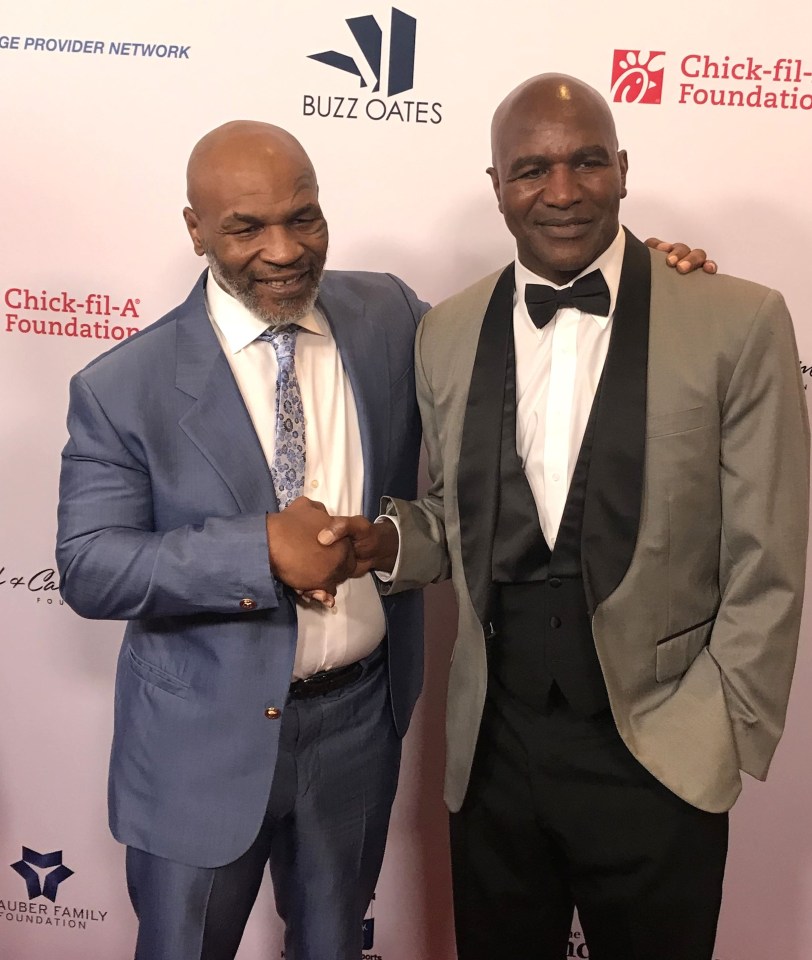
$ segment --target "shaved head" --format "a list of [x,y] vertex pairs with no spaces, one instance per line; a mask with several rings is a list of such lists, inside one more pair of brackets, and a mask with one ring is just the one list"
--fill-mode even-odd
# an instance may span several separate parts
[[548,73],[535,76],[525,81],[508,94],[495,111],[491,126],[491,146],[494,165],[497,161],[498,144],[503,140],[512,123],[520,122],[540,116],[553,114],[572,115],[582,112],[591,112],[601,125],[605,125],[610,141],[616,151],[618,143],[614,120],[608,105],[602,96],[593,88],[579,79],[563,74]]
[[299,167],[303,178],[309,178],[316,184],[316,176],[311,161],[297,139],[281,127],[259,121],[237,120],[223,124],[203,136],[193,148],[187,166],[187,198],[193,209],[205,202],[213,190],[238,187],[241,180],[248,180],[253,169],[268,163],[275,164],[284,163]]
[[256,316],[271,325],[297,323],[313,306],[327,253],[328,233],[318,200],[318,185],[313,165],[297,138],[282,128],[263,122],[240,120],[227,123],[206,134],[193,149],[187,165],[187,195],[189,204],[183,214],[197,254],[206,257],[215,281]]
[[619,202],[626,193],[627,160],[625,151],[619,151],[616,130],[609,107],[597,91],[576,78],[561,74],[543,74],[525,81],[504,99],[494,114],[491,130],[492,164],[488,171],[506,224],[515,237],[520,261],[537,275],[558,284],[568,283],[609,247],[619,232]]

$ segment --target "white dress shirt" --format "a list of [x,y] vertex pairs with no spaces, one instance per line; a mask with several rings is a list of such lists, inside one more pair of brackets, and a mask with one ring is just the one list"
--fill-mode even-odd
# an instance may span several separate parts
[[[306,453],[304,495],[323,503],[331,515],[356,515],[362,513],[364,468],[359,426],[354,396],[331,331],[325,317],[316,308],[298,323],[302,328],[296,339],[295,365],[304,409]],[[382,605],[371,573],[338,586],[334,608],[301,601],[297,604],[298,637],[293,677],[297,679],[354,662],[372,652],[380,644],[386,629]],[[270,468],[275,449],[277,358],[271,343],[255,339],[268,327],[219,286],[209,272],[206,287],[207,304],[213,327],[227,358]]]
[[[530,318],[525,302],[525,285],[540,282],[556,289],[564,289],[527,270],[516,255],[513,320],[517,391],[516,446],[535,501],[542,531],[550,548],[554,547],[575,465],[607,353],[625,249],[625,233],[621,227],[616,237],[607,249],[566,286],[597,269],[601,270],[610,292],[610,311],[607,317],[593,316],[573,307],[561,308],[548,324],[539,330]],[[399,552],[392,573],[375,571],[381,582],[389,582],[398,575]],[[380,516],[378,522],[392,521],[399,530],[397,518]]]
[[516,364],[517,415],[516,422],[517,450],[534,497],[542,530],[550,548],[555,544],[570,484],[597,387],[607,354],[625,247],[625,234],[621,228],[612,244],[577,276],[583,276],[597,269],[601,270],[610,292],[610,311],[607,317],[593,316],[573,307],[561,308],[546,326],[539,330],[530,318],[525,302],[525,285],[539,282],[558,289],[562,288],[532,273],[516,257],[515,266],[516,283],[513,321]]

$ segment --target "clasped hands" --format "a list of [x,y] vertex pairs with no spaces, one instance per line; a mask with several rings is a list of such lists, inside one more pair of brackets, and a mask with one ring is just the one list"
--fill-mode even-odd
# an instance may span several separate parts
[[399,539],[395,524],[387,522],[372,523],[363,516],[334,517],[329,514],[323,504],[300,496],[280,512],[266,514],[266,527],[270,566],[274,576],[296,591],[299,595],[330,607],[334,605],[336,590],[339,584],[350,578],[360,577],[372,570],[391,571],[397,558]]
[[[266,515],[266,525],[270,566],[274,576],[296,591],[302,597],[333,607],[338,585],[348,579],[362,576],[372,570],[391,572],[399,550],[399,536],[395,524],[388,522],[372,523],[362,516],[344,517],[331,517],[322,503],[300,496],[280,512]],[[671,244],[651,237],[646,244],[666,253],[668,264],[684,274],[701,267],[708,273],[716,273],[716,263],[707,259],[704,250],[691,250],[686,244]]]

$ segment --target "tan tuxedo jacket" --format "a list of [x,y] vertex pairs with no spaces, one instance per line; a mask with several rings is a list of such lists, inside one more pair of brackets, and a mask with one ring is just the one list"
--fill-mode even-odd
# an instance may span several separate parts
[[[671,791],[703,810],[718,812],[730,809],[741,789],[741,770],[763,780],[783,727],[797,643],[803,595],[808,513],[809,425],[792,324],[780,293],[744,280],[698,273],[682,278],[629,234],[610,344],[596,414],[594,443],[584,511],[582,563],[594,639],[617,728],[632,754]],[[439,305],[423,319],[416,342],[416,375],[432,485],[421,501],[384,500],[384,509],[400,518],[401,550],[397,578],[384,591],[393,592],[452,577],[460,610],[448,689],[446,801],[452,812],[460,808],[466,792],[487,686],[486,644],[499,642],[488,621],[491,537],[498,498],[498,450],[493,450],[490,409],[502,400],[478,395],[471,385],[485,310],[498,308],[512,325],[512,295],[498,294],[500,273],[495,273]]]

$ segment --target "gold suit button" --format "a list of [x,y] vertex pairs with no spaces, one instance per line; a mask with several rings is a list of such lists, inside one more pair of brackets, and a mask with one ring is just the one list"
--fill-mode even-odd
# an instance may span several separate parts
[[257,604],[255,600],[248,598],[244,598],[239,601],[239,607],[243,610],[252,610],[256,608]]
[[276,707],[269,707],[264,711],[266,718],[271,719],[278,719],[281,715],[281,710]]

